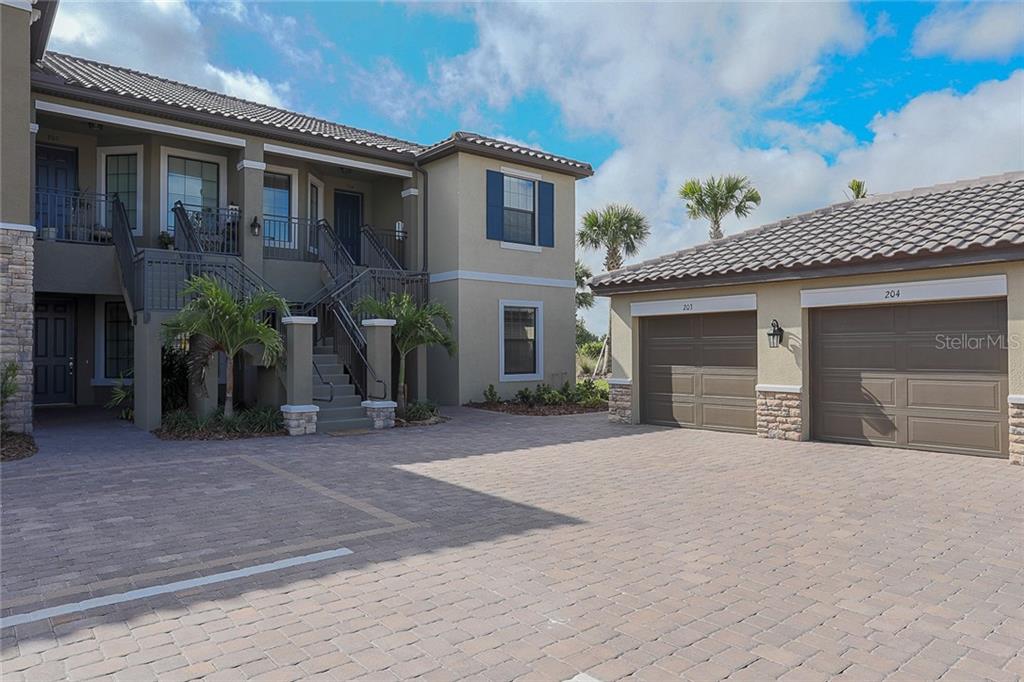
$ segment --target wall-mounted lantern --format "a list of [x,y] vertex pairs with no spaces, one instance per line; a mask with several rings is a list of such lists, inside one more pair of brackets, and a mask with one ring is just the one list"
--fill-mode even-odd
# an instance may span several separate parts
[[784,330],[780,325],[776,318],[771,321],[771,328],[767,333],[770,348],[778,348],[781,344],[783,337]]
[[397,241],[403,241],[407,235],[405,228],[404,221],[398,220],[395,224],[395,233]]
[[251,234],[255,237],[258,237],[260,234],[261,227],[257,217],[254,216],[250,225]]

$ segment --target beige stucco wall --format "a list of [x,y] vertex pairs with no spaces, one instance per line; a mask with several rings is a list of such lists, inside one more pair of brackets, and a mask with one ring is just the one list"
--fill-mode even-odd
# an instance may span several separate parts
[[29,45],[29,11],[4,4],[0,4],[0,106],[0,204],[0,223],[26,225],[32,223],[30,203],[31,171],[31,138],[30,127],[31,117],[29,79]]
[[[612,371],[615,378],[633,379],[638,375],[639,351],[638,326],[630,316],[630,303],[642,301],[671,300],[725,295],[753,293],[757,295],[758,355],[758,384],[800,385],[805,398],[808,393],[809,381],[807,324],[808,310],[800,308],[800,293],[803,289],[907,282],[999,274],[1007,275],[1008,295],[1008,331],[1011,343],[1024,344],[1024,260],[1008,263],[955,267],[853,276],[842,276],[782,282],[617,295],[612,297]],[[1010,395],[1024,394],[1024,345],[1008,350]],[[775,349],[768,348],[767,332],[774,317],[785,331],[783,348]],[[633,419],[639,419],[639,398],[641,387],[633,381]]]

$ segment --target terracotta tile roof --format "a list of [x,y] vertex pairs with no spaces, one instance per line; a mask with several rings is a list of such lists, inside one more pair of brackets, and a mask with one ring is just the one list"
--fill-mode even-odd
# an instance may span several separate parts
[[792,217],[597,276],[591,281],[597,290],[660,282],[678,282],[732,275],[766,273],[832,265],[837,266],[900,258],[911,258],[1024,245],[1024,171],[844,202]]
[[433,155],[443,153],[447,145],[470,144],[523,156],[528,159],[562,166],[578,175],[592,175],[591,165],[546,152],[467,132],[457,132],[439,143],[428,146],[383,135],[310,116],[234,97],[130,69],[55,52],[47,52],[35,65],[40,74],[60,79],[63,84],[89,91],[109,93],[133,100],[180,108],[184,117],[189,111],[223,117],[228,128],[232,121],[246,122],[308,135],[325,140],[334,140],[399,154],[407,154],[412,158],[429,153]]

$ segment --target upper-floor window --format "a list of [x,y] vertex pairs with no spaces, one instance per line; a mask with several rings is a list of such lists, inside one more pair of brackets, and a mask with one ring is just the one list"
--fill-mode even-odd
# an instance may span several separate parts
[[138,188],[137,184],[138,174],[137,168],[138,162],[137,154],[133,153],[107,154],[105,158],[105,192],[109,195],[116,194],[123,204],[127,215],[129,226],[133,231],[138,229]]
[[505,175],[504,180],[503,231],[503,241],[525,244],[535,244],[536,208],[534,181]]
[[283,173],[265,172],[263,188],[264,237],[265,243],[272,246],[285,248],[294,246],[294,240],[291,231],[291,176]]
[[219,163],[168,155],[167,166],[167,226],[172,230],[175,223],[172,210],[175,202],[180,201],[188,207],[217,210],[219,202]]

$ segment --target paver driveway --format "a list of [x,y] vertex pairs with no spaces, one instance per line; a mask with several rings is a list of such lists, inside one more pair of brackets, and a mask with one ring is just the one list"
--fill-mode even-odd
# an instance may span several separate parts
[[186,445],[159,442],[130,428],[92,425],[40,432],[43,451],[33,459],[1,465],[3,616],[345,546],[352,555],[8,628],[1,631],[4,681],[112,676],[116,679],[298,679],[320,675],[328,679],[459,678],[565,680],[582,673],[605,681],[631,675],[641,679],[857,679],[1017,679],[1024,670],[1024,469],[998,460],[815,443],[780,443],[740,435],[610,425],[602,415],[529,419],[460,409],[446,425],[335,438],[273,439]]

